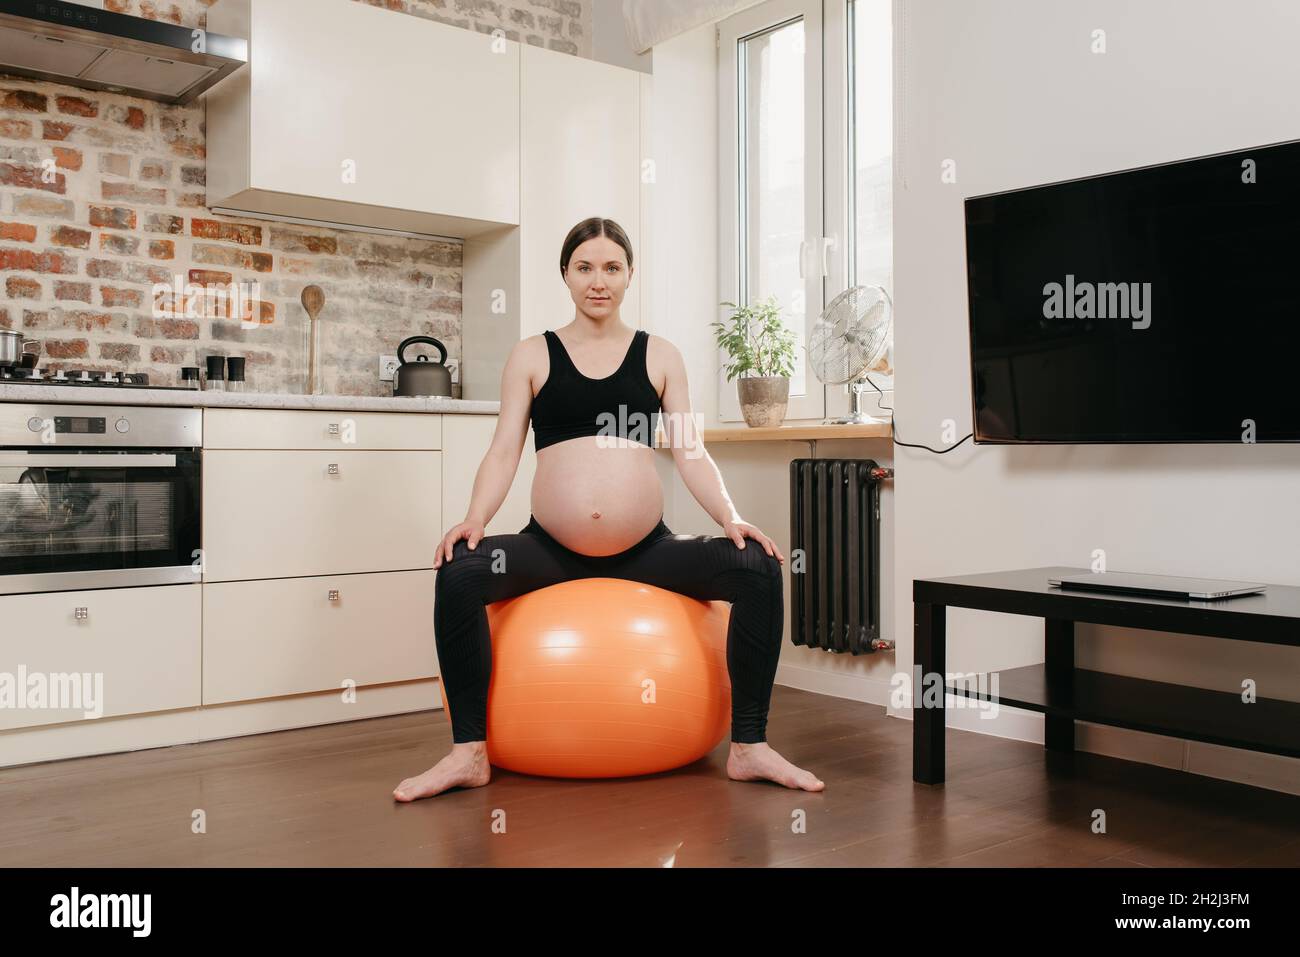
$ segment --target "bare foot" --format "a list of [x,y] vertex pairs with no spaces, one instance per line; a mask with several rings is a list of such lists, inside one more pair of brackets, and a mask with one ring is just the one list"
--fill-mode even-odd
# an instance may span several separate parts
[[394,798],[401,802],[409,802],[436,795],[452,787],[474,788],[485,785],[490,781],[491,769],[487,757],[485,742],[469,742],[461,744],[453,744],[452,751],[431,768],[418,776],[403,780],[393,792]]
[[729,778],[739,781],[760,780],[770,780],[789,788],[811,791],[822,791],[825,784],[811,772],[793,765],[764,742],[749,744],[732,742],[726,768]]

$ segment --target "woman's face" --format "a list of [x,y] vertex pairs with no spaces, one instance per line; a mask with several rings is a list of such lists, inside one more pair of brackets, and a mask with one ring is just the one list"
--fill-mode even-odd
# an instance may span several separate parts
[[626,293],[633,270],[628,267],[626,255],[622,247],[607,236],[596,236],[582,243],[573,252],[566,271],[565,280],[577,309],[594,320],[601,320],[618,311]]

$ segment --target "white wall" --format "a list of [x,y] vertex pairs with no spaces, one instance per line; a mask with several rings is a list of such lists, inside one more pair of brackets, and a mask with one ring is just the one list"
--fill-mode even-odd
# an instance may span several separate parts
[[[895,227],[898,424],[906,440],[939,444],[942,419],[956,419],[962,436],[971,428],[962,203],[965,196],[1296,138],[1300,133],[1299,9],[1289,0],[1088,0],[905,0],[895,29],[902,32],[900,127],[896,148]],[[1042,565],[1088,566],[1094,549],[1105,549],[1110,569],[1300,584],[1300,451],[1295,446],[971,447],[941,457],[900,448],[897,461],[895,598],[898,609],[910,608],[912,579]],[[1300,701],[1300,655],[1296,650],[1231,641],[1078,626],[1078,665],[1238,693],[1244,678],[1256,679],[1260,696]],[[1088,726],[1078,734],[1081,748],[1300,793],[1300,761]],[[1041,621],[950,610],[948,666],[951,671],[986,671],[1042,661]],[[1008,720],[972,722],[971,728],[1042,741],[1041,718],[1003,713]],[[898,662],[911,666],[911,635],[899,632]],[[1094,29],[1105,29],[1107,53],[1089,52]],[[941,182],[941,162],[956,161],[957,183]],[[1213,404],[1218,384],[1210,374],[1205,401]]]

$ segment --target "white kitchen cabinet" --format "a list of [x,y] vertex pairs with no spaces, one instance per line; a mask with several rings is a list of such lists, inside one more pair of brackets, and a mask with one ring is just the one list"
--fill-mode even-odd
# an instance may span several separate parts
[[[104,722],[84,719],[84,709],[0,709],[1,765],[183,742],[435,706],[438,667],[433,619],[436,573],[431,564],[446,527],[464,518],[476,471],[499,422],[496,415],[204,408],[203,562],[194,584],[0,596],[0,673],[87,674],[102,674]],[[515,533],[526,524],[535,458],[528,439],[510,495],[488,526],[491,533]],[[361,709],[321,706],[354,682]]]
[[[520,45],[505,39],[352,0],[222,0],[208,11],[209,30],[249,38],[250,63],[207,93],[207,204],[217,209],[462,237],[520,222]],[[566,89],[565,100],[584,104],[592,91]]]
[[209,408],[204,411],[204,445],[205,449],[342,450],[440,450],[442,446],[442,414],[336,411]]
[[295,694],[429,678],[438,674],[433,621],[434,571],[429,570],[206,584],[204,597],[203,704],[208,705]]
[[[201,586],[196,579],[194,584],[0,596],[0,671],[7,672],[16,683],[20,674],[75,690],[78,684],[91,691],[91,697],[74,699],[107,717],[198,707],[201,702]],[[0,730],[86,720],[86,707],[63,709],[0,706]],[[95,705],[96,675],[101,683],[102,699]]]
[[[449,528],[465,519],[471,500],[474,481],[481,462],[490,445],[499,420],[498,416],[465,414],[443,416],[443,428],[446,450],[443,456],[443,515],[445,527]],[[526,437],[515,478],[506,498],[486,527],[486,534],[503,534],[518,533],[528,523],[531,512],[530,497],[536,461],[531,432]]]
[[441,539],[441,453],[429,451],[205,450],[203,474],[203,577],[205,582],[431,568],[437,542]]
[[[560,247],[569,230],[584,218],[599,216],[616,220],[627,233],[635,250],[640,249],[641,73],[528,45],[521,50],[521,183],[522,193],[520,338],[568,323],[576,309],[559,272]],[[640,326],[639,296],[628,296],[621,309],[622,320],[631,327]],[[645,278],[638,273],[633,285]]]
[[620,310],[623,321],[632,328],[642,326],[642,288],[649,278],[639,257],[643,249],[641,218],[643,159],[652,159],[642,141],[643,77],[639,72],[526,45],[521,49],[520,178],[521,226],[467,239],[463,250],[464,280],[461,374],[465,399],[499,400],[501,376],[508,353],[519,340],[568,324],[576,309],[559,270],[561,248],[570,228],[593,215],[613,219],[624,228],[638,256],[631,289]]

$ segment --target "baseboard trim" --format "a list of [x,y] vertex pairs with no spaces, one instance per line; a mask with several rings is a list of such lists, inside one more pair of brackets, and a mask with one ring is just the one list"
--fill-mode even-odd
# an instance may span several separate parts
[[103,754],[128,752],[419,711],[442,709],[437,679],[415,681],[357,688],[355,703],[344,702],[341,690],[116,718],[99,718],[42,727],[28,727],[0,733],[0,768]]
[[[1076,720],[1076,750],[1185,772],[1216,779],[1300,796],[1300,760],[1283,756],[1206,744],[1185,739]],[[1000,705],[994,718],[982,718],[980,708],[954,706],[955,696],[945,695],[945,727],[1043,745],[1045,737],[1044,714]],[[890,709],[887,716],[912,721],[911,711]]]
[[[5,767],[186,744],[442,708],[437,679],[358,688],[355,703],[346,703],[337,691],[117,718],[101,718],[44,727],[29,727],[0,732],[0,767]],[[1134,761],[1300,796],[1300,760],[1076,721],[1076,747],[1080,751]],[[778,685],[885,707],[888,716],[911,721],[911,710],[890,708],[891,683],[881,679],[778,665]],[[955,696],[945,697],[945,727],[1043,745],[1044,715],[1001,705],[993,718],[980,717],[987,712],[977,708],[955,706]]]
[[776,677],[777,684],[819,694],[888,707],[892,687],[889,681],[858,674],[844,674],[783,664],[779,664]]

